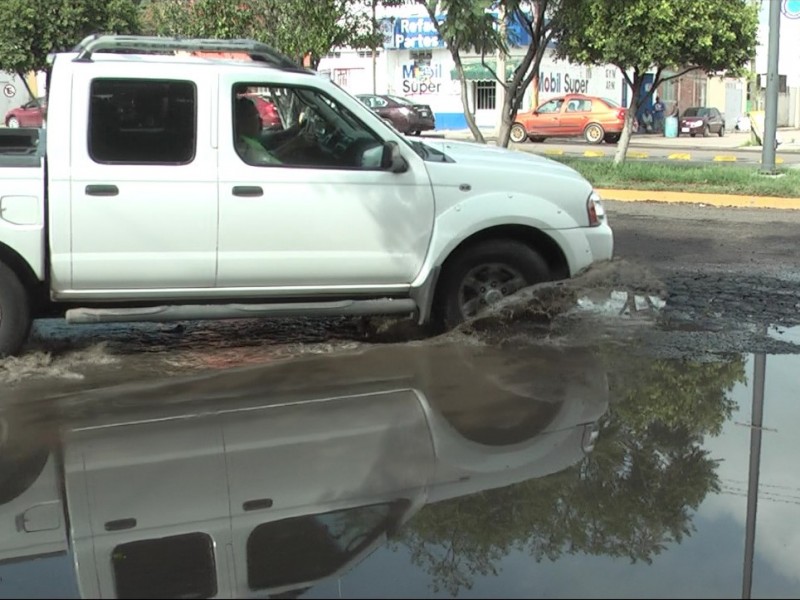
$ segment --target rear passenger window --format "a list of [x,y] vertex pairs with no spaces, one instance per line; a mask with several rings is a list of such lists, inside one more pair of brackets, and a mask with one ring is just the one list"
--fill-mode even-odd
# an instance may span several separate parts
[[89,154],[95,162],[109,164],[155,164],[178,165],[190,163],[194,159],[196,144],[196,89],[194,83],[187,81],[128,79],[104,79],[94,79],[91,85],[88,143]]

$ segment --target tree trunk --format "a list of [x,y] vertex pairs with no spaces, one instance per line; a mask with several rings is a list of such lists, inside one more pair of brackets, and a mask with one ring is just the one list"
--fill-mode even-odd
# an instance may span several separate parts
[[[512,107],[517,100],[515,90],[507,90],[504,98],[501,116],[501,121],[496,144],[499,147],[507,148],[510,141],[510,133],[513,122],[512,116]],[[514,116],[517,112],[513,112]]]
[[453,49],[451,53],[456,67],[461,89],[461,97],[462,105],[466,121],[475,141],[483,144],[487,143],[478,127],[469,106],[468,97],[467,82],[465,78],[464,70],[462,62],[457,50]]
[[624,164],[630,140],[633,130],[633,126],[634,120],[638,111],[638,103],[633,99],[627,111],[623,129],[617,148],[614,159],[614,165]]

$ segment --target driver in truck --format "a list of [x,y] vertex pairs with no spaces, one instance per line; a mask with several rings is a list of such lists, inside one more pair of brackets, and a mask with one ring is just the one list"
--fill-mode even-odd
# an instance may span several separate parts
[[278,160],[270,154],[257,139],[261,129],[261,118],[255,105],[249,98],[239,97],[235,99],[234,116],[234,123],[236,135],[236,150],[245,162],[251,165],[279,164]]

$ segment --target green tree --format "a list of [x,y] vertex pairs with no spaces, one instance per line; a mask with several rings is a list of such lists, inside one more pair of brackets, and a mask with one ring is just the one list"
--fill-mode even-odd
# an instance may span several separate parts
[[418,3],[424,6],[431,20],[435,25],[440,39],[444,41],[453,59],[460,84],[462,107],[468,126],[475,140],[485,144],[485,139],[477,125],[468,101],[468,93],[462,54],[466,52],[475,52],[484,56],[505,47],[501,36],[498,31],[498,18],[489,12],[494,4],[493,0],[418,0]]
[[[429,16],[437,23],[437,29],[451,53],[461,85],[461,95],[464,112],[468,125],[476,141],[485,142],[468,105],[467,86],[464,74],[462,55],[466,52],[474,52],[480,55],[482,64],[493,76],[503,90],[497,145],[507,147],[510,140],[510,133],[523,98],[539,71],[541,61],[552,35],[552,23],[558,12],[559,0],[434,0],[417,0],[426,7]],[[517,66],[508,78],[506,68],[499,73],[487,64],[486,57],[499,55],[503,62],[508,58],[509,50],[507,31],[510,22],[515,22],[524,32],[524,40],[516,40],[510,45],[519,45],[525,50]],[[437,12],[444,14],[442,21],[436,21]]]
[[316,68],[320,59],[334,47],[372,47],[374,38],[374,27],[367,10],[354,10],[353,2],[346,0],[151,0],[143,5],[143,22],[149,34],[209,38],[250,38],[269,44],[299,63],[309,56],[312,67]]
[[0,5],[0,23],[4,23],[0,31],[0,70],[17,73],[25,82],[25,73],[47,70],[47,56],[53,52],[69,50],[85,37],[95,32],[114,33],[136,33],[138,29],[137,3],[132,0],[110,0],[103,2],[92,0],[1,0]]
[[[619,68],[632,93],[624,128],[615,157],[615,164],[624,163],[635,117],[639,108],[661,84],[695,70],[717,73],[739,73],[755,53],[758,16],[757,9],[750,0],[627,0],[623,3],[618,0],[561,0],[558,18],[554,23],[558,57],[578,63],[596,65],[614,64]],[[644,93],[644,75],[654,72],[652,88]],[[666,70],[674,70],[674,74],[666,75]]]
[[[503,17],[502,22],[506,25],[515,20],[522,28],[527,38],[519,65],[515,68],[510,78],[506,79],[504,74],[494,74],[504,91],[497,145],[508,148],[511,130],[525,94],[539,73],[541,61],[553,35],[553,27],[558,18],[561,0],[501,0],[497,3]],[[500,48],[501,52],[507,53],[507,48]]]
[[692,516],[709,492],[719,491],[716,463],[701,446],[706,435],[717,435],[735,407],[728,396],[734,385],[745,380],[744,359],[738,355],[716,363],[657,360],[623,354],[609,356],[610,408],[600,423],[600,432],[594,451],[576,466],[543,478],[426,506],[396,540],[409,548],[413,562],[430,573],[434,588],[456,595],[463,588],[470,588],[476,575],[496,574],[500,560],[512,551],[525,551],[538,561],[578,553],[626,558],[649,563],[670,544],[679,543],[693,531]]

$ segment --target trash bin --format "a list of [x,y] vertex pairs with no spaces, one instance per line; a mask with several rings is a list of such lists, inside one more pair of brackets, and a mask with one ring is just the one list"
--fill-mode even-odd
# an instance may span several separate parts
[[665,118],[664,131],[664,136],[669,138],[673,138],[677,137],[678,133],[678,121],[677,117],[673,116],[669,116]]
[[664,123],[664,136],[666,137],[673,138],[678,136],[678,118],[675,116],[666,116]]

